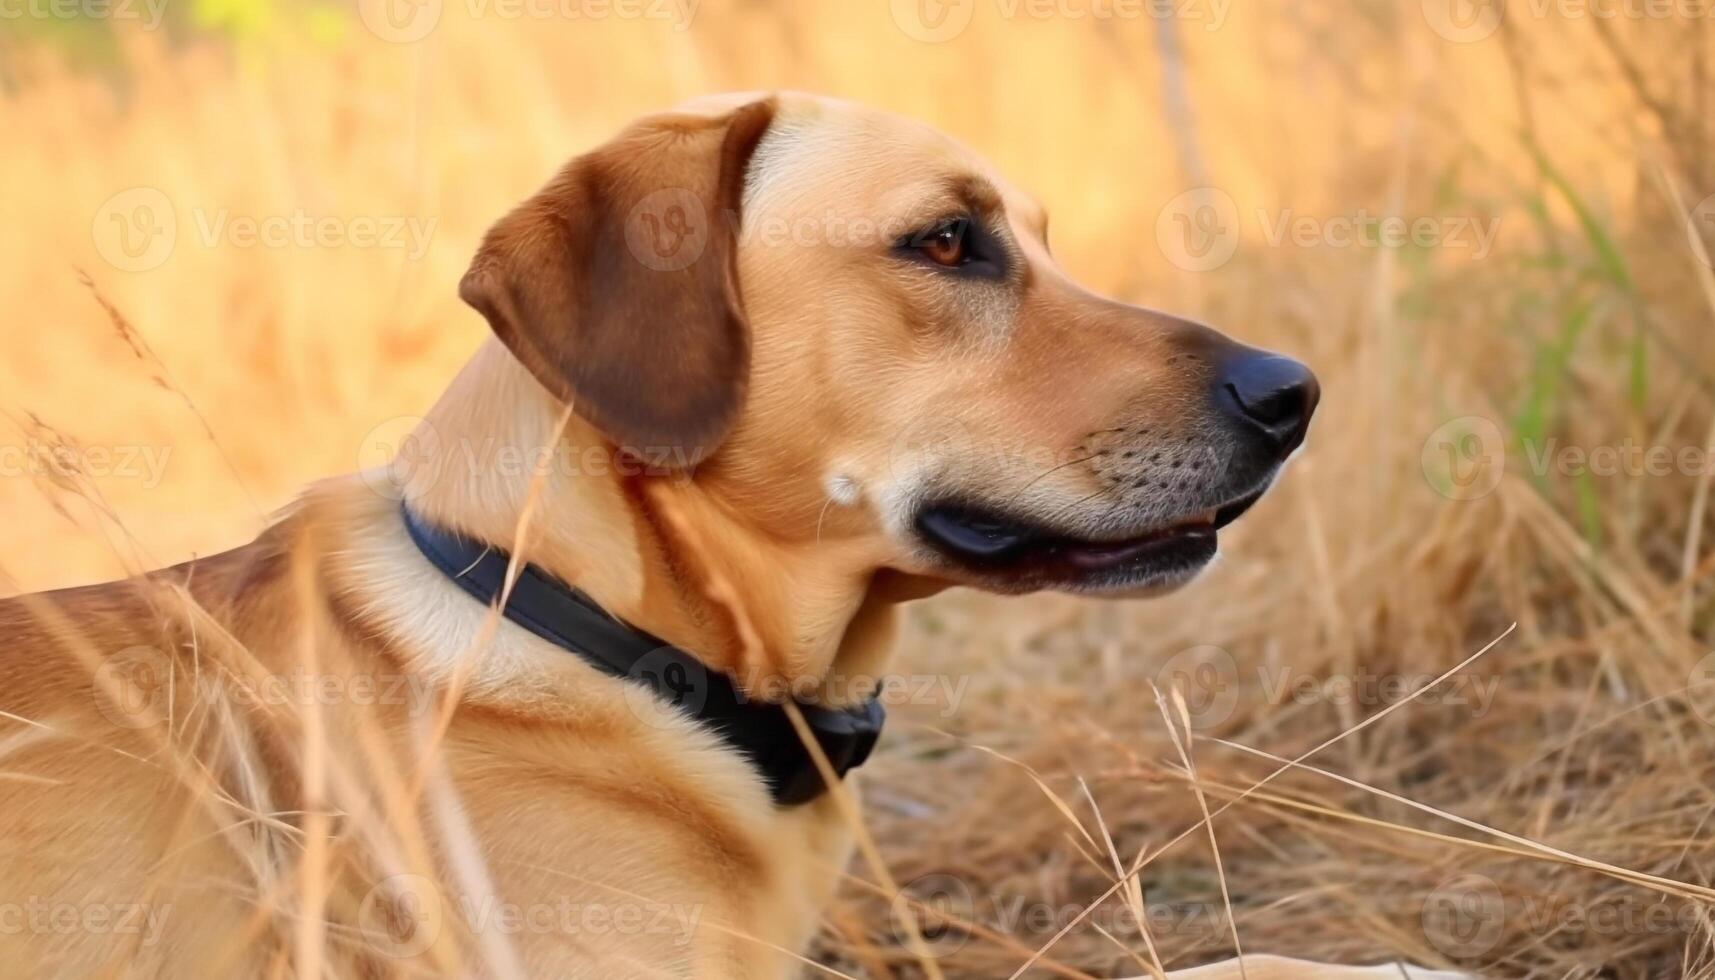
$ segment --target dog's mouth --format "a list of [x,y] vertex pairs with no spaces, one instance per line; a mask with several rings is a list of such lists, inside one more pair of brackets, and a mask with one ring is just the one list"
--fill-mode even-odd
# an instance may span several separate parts
[[1218,531],[1239,518],[1259,500],[1267,488],[1266,484],[1241,498],[1156,525],[1137,534],[1098,538],[1065,533],[1033,520],[986,507],[961,503],[932,504],[920,510],[914,522],[919,535],[945,558],[975,574],[986,584],[1017,592],[1054,587],[1076,591],[1133,587],[1172,587],[1188,580],[1214,557],[1218,549]]

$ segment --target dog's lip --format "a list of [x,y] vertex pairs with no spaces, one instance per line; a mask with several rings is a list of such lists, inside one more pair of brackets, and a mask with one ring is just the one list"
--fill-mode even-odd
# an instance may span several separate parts
[[1207,550],[1213,552],[1220,509],[1208,509],[1144,531],[1119,537],[1096,539],[1059,532],[1034,521],[967,504],[932,505],[920,511],[915,522],[918,532],[939,550],[965,563],[996,570],[1011,565],[1060,565],[1073,572],[1100,572],[1171,553]]
[[1201,565],[1213,557],[1218,545],[1218,531],[1235,521],[1253,506],[1268,488],[1266,483],[1224,504],[1192,512],[1144,529],[1107,537],[1087,536],[1055,529],[1039,521],[978,504],[950,501],[926,505],[919,510],[913,523],[919,535],[936,550],[959,563],[987,573],[1027,572],[1036,577],[1077,579],[1117,571],[1146,571],[1152,567]]
[[1214,514],[1213,526],[1218,530],[1230,525],[1255,505],[1269,489],[1270,483],[1266,481],[1252,491],[1234,500],[1215,509]]

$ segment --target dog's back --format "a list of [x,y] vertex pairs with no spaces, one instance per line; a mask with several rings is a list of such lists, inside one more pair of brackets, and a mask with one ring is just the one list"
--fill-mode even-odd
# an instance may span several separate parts
[[0,661],[0,708],[10,720],[0,746],[0,875],[23,905],[18,921],[0,932],[0,962],[20,976],[159,975],[189,952],[227,959],[236,974],[264,966],[238,938],[255,932],[255,905],[245,900],[247,884],[266,860],[267,823],[291,807],[273,798],[249,800],[260,816],[247,826],[223,817],[264,786],[277,798],[281,781],[241,778],[266,751],[259,740],[236,745],[231,723],[197,708],[196,678],[233,646],[229,628],[236,622],[260,624],[267,616],[234,616],[235,609],[274,602],[283,560],[272,538],[267,537],[236,551],[141,578],[0,600],[0,634],[6,646]]

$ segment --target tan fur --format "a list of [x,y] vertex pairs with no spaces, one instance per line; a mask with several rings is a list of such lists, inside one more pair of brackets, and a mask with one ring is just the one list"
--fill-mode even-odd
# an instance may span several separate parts
[[[1133,449],[1199,430],[1184,342],[1203,328],[1099,299],[1070,284],[1047,254],[1044,214],[970,152],[921,124],[814,97],[710,99],[649,122],[570,169],[497,229],[467,278],[466,293],[506,340],[489,340],[455,379],[419,434],[426,458],[403,476],[403,493],[423,516],[511,549],[522,525],[525,555],[577,585],[611,613],[689,650],[761,693],[825,686],[829,700],[863,694],[828,682],[884,671],[896,602],[970,580],[936,563],[910,537],[905,507],[925,483],[1006,488],[1025,507],[1098,531],[1123,512],[1168,513],[1167,491],[1139,491],[1119,504],[1090,465],[1104,432],[1137,433]],[[0,963],[17,975],[302,976],[307,955],[340,976],[491,973],[562,977],[779,978],[794,973],[851,852],[850,832],[833,797],[776,809],[745,761],[666,706],[509,623],[464,596],[412,547],[391,496],[375,492],[380,473],[317,484],[259,539],[232,552],[129,581],[0,602],[0,877],[11,896],[80,907],[140,903],[165,912],[158,934],[0,930]],[[637,285],[561,282],[581,211],[626,204],[660,180],[701,194],[739,193],[720,154],[744,153],[741,230],[822,222],[811,240],[734,239],[713,245],[732,266]],[[522,905],[645,903],[697,911],[685,943],[621,929],[480,932],[449,913],[422,950],[376,944],[363,916],[399,907],[406,939],[422,938],[436,912],[393,900],[428,878]],[[861,218],[899,227],[956,206],[960,193],[1003,209],[1018,254],[1008,287],[944,286],[924,271],[885,263],[881,248],[831,241],[834,221]],[[281,706],[233,695],[307,668],[339,692],[402,682],[411,695],[376,706],[351,696]],[[694,470],[635,472],[615,449],[632,438],[693,438]],[[682,290],[706,326],[637,323],[661,312],[646,297],[587,295],[590,289]],[[1398,969],[1335,968],[1250,957],[1248,976],[1400,976]],[[589,394],[610,365],[579,362],[591,349],[616,351],[642,388]],[[669,411],[650,400],[659,356],[679,357]],[[127,700],[137,673],[106,669],[138,660],[153,672],[141,714]],[[671,331],[671,352],[643,357],[628,338],[649,330]],[[509,450],[554,449],[542,476],[505,458]],[[641,311],[600,323],[589,310],[637,299]],[[1236,963],[1183,972],[1186,979],[1239,976]],[[289,912],[311,899],[321,919],[306,926]],[[743,389],[717,390],[743,364]],[[577,182],[600,168],[605,190]],[[948,431],[915,438],[926,419]]]

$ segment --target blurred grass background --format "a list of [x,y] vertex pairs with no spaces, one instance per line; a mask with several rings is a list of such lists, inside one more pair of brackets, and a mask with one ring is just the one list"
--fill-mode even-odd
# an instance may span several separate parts
[[[1327,397],[1310,445],[1281,487],[1231,534],[1224,565],[1181,596],[1141,606],[951,594],[915,611],[899,669],[967,680],[958,702],[906,705],[869,782],[868,816],[898,877],[924,894],[992,927],[939,940],[948,977],[1007,976],[1071,918],[1003,922],[1014,900],[1074,910],[1107,890],[1113,875],[1050,796],[1096,833],[1095,801],[1125,863],[1144,853],[1152,940],[1170,966],[1230,954],[1232,939],[1205,837],[1171,843],[1200,812],[1149,688],[1168,664],[1213,664],[1219,717],[1204,713],[1194,754],[1211,805],[1231,798],[1275,767],[1210,740],[1214,736],[1294,757],[1383,709],[1376,701],[1279,697],[1269,670],[1315,679],[1439,674],[1518,621],[1518,631],[1468,671],[1498,684],[1487,708],[1424,698],[1311,759],[1353,780],[1609,865],[1704,885],[1715,870],[1715,693],[1710,464],[1604,476],[1529,465],[1548,447],[1715,448],[1715,343],[1711,343],[1711,19],[1692,8],[1547,4],[1398,3],[1179,0],[1176,17],[1091,15],[1118,7],[1067,0],[1041,17],[1001,0],[947,4],[968,26],[947,41],[923,41],[927,3],[702,0],[690,18],[508,14],[479,0],[362,7],[269,0],[160,0],[162,13],[61,17],[20,1],[0,24],[0,515],[0,590],[16,592],[98,580],[241,544],[307,480],[379,462],[400,422],[426,408],[485,333],[454,287],[484,228],[564,161],[638,115],[706,91],[801,87],[925,118],[971,144],[1048,205],[1059,262],[1093,289],[1210,321],[1237,337],[1304,357],[1322,376]],[[1506,976],[1711,976],[1706,904],[1599,869],[1581,868],[1335,780],[1302,772],[1284,775],[1216,821],[1237,932],[1246,949],[1359,961],[1394,955]],[[205,229],[219,219],[297,215],[416,220],[427,247],[242,246]],[[815,955],[859,976],[916,976],[882,901],[856,880],[830,915]],[[1359,213],[1495,227],[1495,247],[1270,242],[1283,214],[1331,224]],[[1170,201],[1205,184],[1234,201],[1239,235],[1231,260],[1200,273],[1160,243]],[[1079,925],[1029,975],[1135,975],[1142,935]],[[139,187],[167,203],[177,234],[140,269],[114,249]],[[164,461],[157,480],[117,464],[130,451]]]

